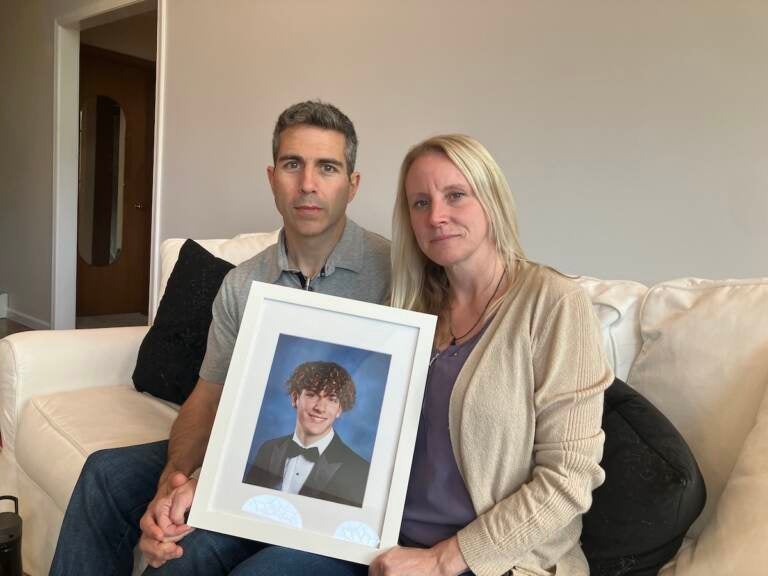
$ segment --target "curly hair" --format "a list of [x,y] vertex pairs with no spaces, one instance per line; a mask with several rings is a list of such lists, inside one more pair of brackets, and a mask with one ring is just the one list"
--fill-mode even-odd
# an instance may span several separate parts
[[354,407],[356,396],[355,385],[350,375],[345,368],[334,362],[312,361],[303,363],[296,367],[286,383],[289,395],[295,394],[300,397],[302,390],[309,390],[317,394],[336,395],[344,412]]

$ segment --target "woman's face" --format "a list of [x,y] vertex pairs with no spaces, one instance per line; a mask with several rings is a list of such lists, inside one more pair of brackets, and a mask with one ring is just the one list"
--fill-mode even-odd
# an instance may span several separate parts
[[427,153],[419,157],[413,162],[406,175],[405,184],[406,198],[409,208],[411,226],[418,244],[425,255],[436,264],[447,267],[474,262],[483,265],[495,257],[495,245],[490,236],[487,218],[478,198],[467,180],[449,158],[439,153]]

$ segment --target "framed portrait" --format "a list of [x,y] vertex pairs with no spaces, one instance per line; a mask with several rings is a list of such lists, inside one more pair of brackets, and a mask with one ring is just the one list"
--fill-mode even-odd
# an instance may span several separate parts
[[369,564],[380,552],[397,544],[436,321],[434,316],[254,281],[251,288],[190,513],[189,525],[365,564]]

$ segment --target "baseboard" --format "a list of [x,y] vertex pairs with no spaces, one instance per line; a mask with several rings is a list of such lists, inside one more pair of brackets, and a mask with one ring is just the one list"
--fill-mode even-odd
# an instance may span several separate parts
[[8,308],[6,317],[11,320],[37,330],[45,330],[50,329],[50,323],[21,312],[16,311],[10,308]]

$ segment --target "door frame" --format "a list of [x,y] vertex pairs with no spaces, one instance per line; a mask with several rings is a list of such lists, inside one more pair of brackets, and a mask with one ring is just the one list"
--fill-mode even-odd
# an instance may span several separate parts
[[54,20],[54,140],[51,305],[51,329],[75,329],[76,318],[78,160],[79,72],[80,31],[156,9],[158,14],[155,104],[154,150],[150,258],[149,311],[150,320],[156,307],[155,301],[159,279],[159,242],[160,202],[162,195],[162,152],[164,120],[166,38],[165,27],[168,0],[102,0],[58,18]]

